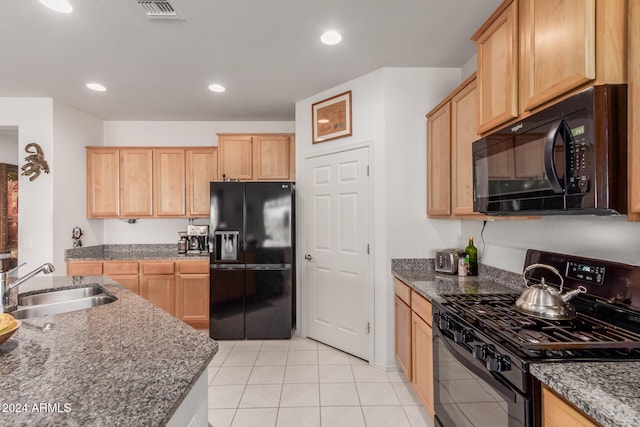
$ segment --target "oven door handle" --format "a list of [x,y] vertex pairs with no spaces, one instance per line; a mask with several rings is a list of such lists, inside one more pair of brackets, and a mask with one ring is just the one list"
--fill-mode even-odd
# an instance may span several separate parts
[[508,402],[516,402],[516,394],[514,390],[502,380],[494,375],[489,373],[484,369],[478,367],[476,359],[469,352],[462,352],[448,341],[447,337],[441,334],[440,336],[445,346],[454,357],[466,368],[486,382]]

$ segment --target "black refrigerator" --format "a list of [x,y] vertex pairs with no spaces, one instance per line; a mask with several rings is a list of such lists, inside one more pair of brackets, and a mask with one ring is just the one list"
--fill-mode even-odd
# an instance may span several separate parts
[[210,337],[214,339],[287,339],[291,337],[293,320],[294,250],[294,182],[211,182],[210,187],[210,330]]

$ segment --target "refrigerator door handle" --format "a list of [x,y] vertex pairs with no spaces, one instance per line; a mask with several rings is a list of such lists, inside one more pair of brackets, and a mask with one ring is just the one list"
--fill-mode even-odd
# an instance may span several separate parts
[[291,264],[246,264],[246,269],[249,270],[286,270],[291,269]]
[[223,270],[242,270],[246,268],[244,264],[210,264],[210,269]]

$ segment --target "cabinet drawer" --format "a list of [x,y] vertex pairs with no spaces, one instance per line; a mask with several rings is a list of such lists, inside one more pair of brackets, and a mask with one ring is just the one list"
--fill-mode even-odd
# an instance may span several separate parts
[[147,275],[152,274],[174,274],[174,261],[154,261],[152,262],[142,262],[141,266],[142,268],[142,273]]
[[411,308],[411,292],[412,292],[410,287],[400,280],[394,277],[394,291],[397,296]]
[[412,310],[425,321],[428,325],[432,325],[432,303],[414,291],[412,291]]
[[184,274],[205,274],[209,273],[209,262],[205,260],[201,261],[179,261],[177,267],[177,272]]
[[69,261],[67,265],[67,276],[98,276],[102,275],[102,261]]
[[103,267],[104,275],[110,276],[113,275],[129,275],[138,273],[138,261],[104,261]]

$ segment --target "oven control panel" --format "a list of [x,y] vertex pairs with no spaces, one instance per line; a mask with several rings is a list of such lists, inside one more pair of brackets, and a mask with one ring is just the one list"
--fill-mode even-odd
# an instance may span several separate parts
[[572,261],[568,261],[567,266],[566,277],[583,281],[591,284],[602,285],[604,281],[605,267],[592,264]]

